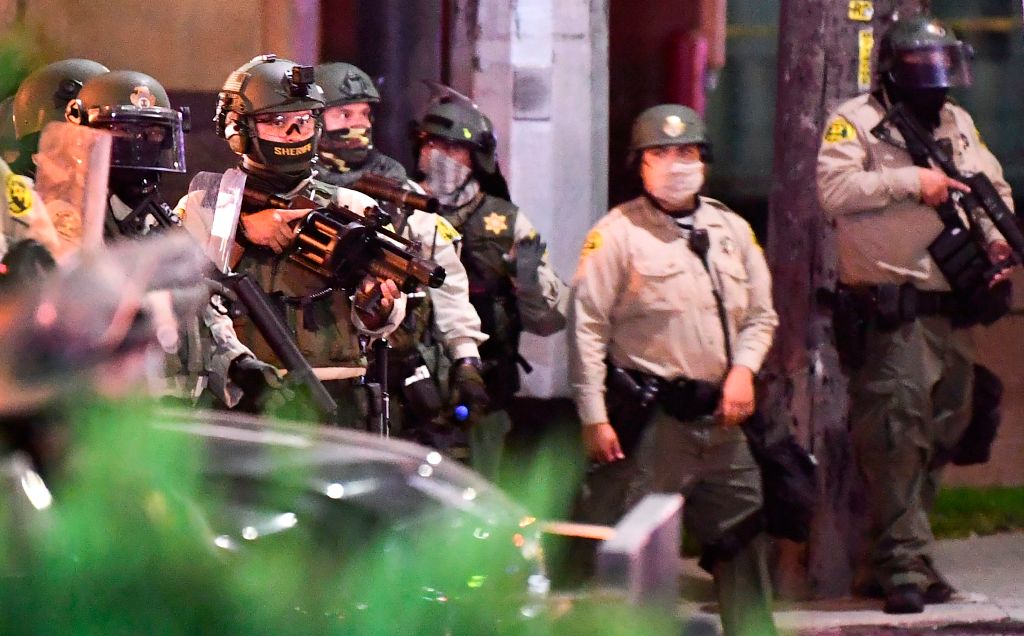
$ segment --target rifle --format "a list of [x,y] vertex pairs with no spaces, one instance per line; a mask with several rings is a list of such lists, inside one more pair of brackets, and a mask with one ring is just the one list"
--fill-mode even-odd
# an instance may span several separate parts
[[345,207],[334,204],[320,205],[308,197],[299,196],[289,199],[246,187],[243,195],[245,204],[254,208],[309,209],[310,213],[299,222],[296,242],[289,256],[291,260],[329,280],[336,287],[348,290],[355,289],[366,275],[393,280],[403,292],[410,293],[423,284],[434,288],[440,287],[445,277],[444,269],[431,260],[420,256],[422,246],[389,230],[390,216],[378,208],[369,208],[361,215]]
[[[996,264],[985,258],[988,266],[980,273],[987,282],[1002,270],[1024,262],[1024,236],[1013,213],[1001,198],[988,176],[981,172],[966,176],[958,170],[952,158],[906,108],[903,103],[895,103],[871,132],[883,140],[887,137],[886,124],[892,123],[903,137],[908,152],[918,166],[929,167],[929,160],[949,177],[965,183],[972,191],[951,193],[951,200],[960,205],[972,221],[978,213],[984,214],[1002,234],[1012,250],[1012,255]],[[938,210],[947,229],[930,247],[929,251],[955,290],[969,286],[966,280],[978,274],[977,267],[968,266],[963,255],[962,247],[967,238],[963,225],[955,211],[946,212]]]
[[329,422],[336,423],[338,408],[337,404],[320,380],[316,376],[314,371],[297,346],[290,331],[273,307],[264,290],[246,273],[219,274],[213,287],[224,287],[223,297],[240,301],[244,307],[246,313],[277,357],[288,371],[289,382],[304,385],[308,390],[314,402]]

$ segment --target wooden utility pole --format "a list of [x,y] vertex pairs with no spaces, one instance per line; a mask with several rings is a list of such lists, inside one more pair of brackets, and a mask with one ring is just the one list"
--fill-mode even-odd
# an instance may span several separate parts
[[837,273],[833,228],[820,211],[815,184],[816,158],[827,116],[842,101],[869,90],[874,71],[874,49],[894,10],[905,16],[920,11],[926,3],[919,0],[782,0],[780,9],[777,116],[774,137],[774,167],[768,228],[767,257],[774,276],[775,301],[781,322],[767,372],[766,413],[787,414],[794,431],[819,460],[821,502],[807,547],[782,546],[779,588],[782,596],[831,597],[848,594],[863,547],[862,538],[867,513],[847,426],[847,384],[834,350],[829,314],[820,310],[816,302],[817,289],[833,289]]

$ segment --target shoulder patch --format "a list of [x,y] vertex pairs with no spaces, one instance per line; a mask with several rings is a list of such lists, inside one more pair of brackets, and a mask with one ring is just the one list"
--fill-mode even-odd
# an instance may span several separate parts
[[601,248],[603,244],[603,238],[599,230],[594,229],[589,232],[585,239],[581,253],[581,259],[584,258],[593,252]]
[[32,192],[28,181],[25,177],[11,172],[6,179],[6,201],[8,210],[11,216],[20,218],[26,216],[32,212],[33,203]]
[[854,126],[844,117],[838,116],[830,123],[825,132],[824,136],[824,140],[829,143],[833,143],[856,139],[856,132]]
[[441,239],[449,243],[456,241],[460,237],[458,232],[442,215],[436,215],[436,227],[438,235]]

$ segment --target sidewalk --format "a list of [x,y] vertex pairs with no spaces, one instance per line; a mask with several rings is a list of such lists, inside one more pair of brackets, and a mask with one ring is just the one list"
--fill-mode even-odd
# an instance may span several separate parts
[[[877,636],[923,634],[959,634],[1024,635],[1024,533],[937,542],[935,555],[937,566],[959,592],[950,603],[928,606],[921,615],[889,615],[881,611],[881,600],[851,598],[784,604],[775,613],[777,626],[784,632],[801,636]],[[691,559],[684,562],[684,585],[688,597],[703,600],[684,602],[682,610],[686,615],[704,615],[708,618],[714,617],[708,599],[713,597],[710,577],[701,571]]]

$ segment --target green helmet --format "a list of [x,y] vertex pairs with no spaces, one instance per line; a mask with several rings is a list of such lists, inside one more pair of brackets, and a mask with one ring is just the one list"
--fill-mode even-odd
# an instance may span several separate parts
[[173,110],[166,91],[157,80],[141,72],[118,70],[91,78],[83,84],[77,98],[70,100],[66,107],[66,118],[69,122],[113,132],[110,167],[143,170],[151,170],[184,173],[185,169],[184,145],[183,136],[190,126],[189,110]]
[[13,110],[15,133],[18,139],[40,132],[46,123],[64,120],[67,102],[76,97],[85,81],[93,77],[109,72],[108,68],[94,61],[82,59],[67,59],[52,63],[37,70],[28,76],[20,85],[14,97]]
[[13,95],[0,102],[0,160],[9,164],[17,161],[21,153],[21,149],[14,131],[13,112]]
[[689,107],[676,104],[664,104],[649,108],[638,115],[633,124],[629,149],[631,153],[654,147],[694,144],[704,145],[708,144],[705,125],[699,114]]
[[69,100],[76,97],[83,83],[90,78],[108,72],[108,68],[94,61],[82,59],[65,59],[39,68],[24,79],[10,100],[9,109],[0,114],[0,141],[4,158],[16,173],[32,175],[35,169],[30,157],[37,152],[39,135],[46,123],[65,120],[65,109]]
[[433,136],[470,147],[476,165],[488,174],[494,174],[497,169],[496,150],[497,142],[490,119],[469,99],[450,89],[448,93],[443,95],[433,101],[416,127],[419,137]]
[[[295,148],[274,148],[257,138],[256,115],[311,110],[317,116],[325,105],[324,92],[316,82],[314,67],[299,65],[289,60],[267,54],[258,56],[231,73],[219,93],[215,122],[218,135],[226,139],[235,154],[250,156],[259,163],[282,172],[300,172],[310,169],[315,156],[320,133],[319,124],[311,141]],[[228,117],[230,113],[235,113],[237,118]]]
[[879,45],[878,72],[885,79],[900,88],[913,89],[946,88],[971,85],[969,62],[973,54],[971,47],[962,42],[935,17],[923,14],[897,20],[882,37]]
[[342,62],[337,62],[318,65],[315,70],[316,82],[323,88],[326,106],[332,106],[363,102],[373,104],[381,102],[380,93],[369,75],[354,65]]

